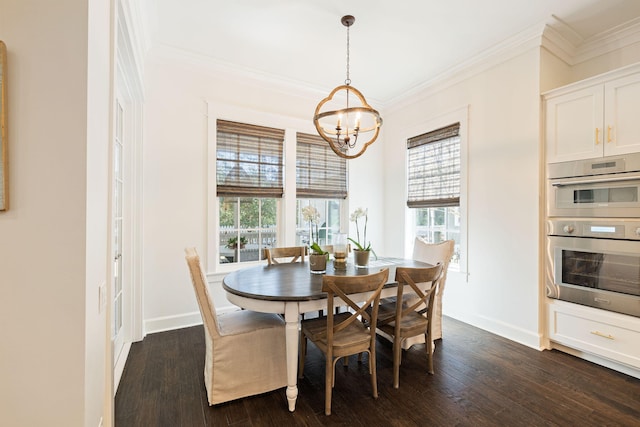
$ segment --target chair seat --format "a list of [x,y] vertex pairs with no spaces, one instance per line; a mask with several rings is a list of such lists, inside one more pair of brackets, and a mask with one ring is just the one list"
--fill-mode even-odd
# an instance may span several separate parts
[[[390,298],[386,298],[382,300],[379,306],[378,319],[378,323],[384,323],[387,319],[395,317],[396,311],[396,300],[395,296]],[[406,303],[410,303],[416,299],[416,298],[410,295],[404,295],[403,298],[403,307],[407,308],[408,304]],[[425,305],[422,306],[425,307]]]
[[378,322],[383,322],[390,318],[395,317],[396,312],[395,297],[393,302],[387,302],[379,304],[378,318]]
[[[416,331],[421,332],[425,331],[428,324],[428,319],[424,316],[416,312],[412,312],[407,314],[401,319],[400,326],[400,334],[403,336],[408,333],[412,333]],[[386,324],[377,326],[379,329],[391,335],[395,335],[395,321],[392,321]]]
[[237,335],[245,333],[251,333],[259,330],[268,329],[285,324],[281,317],[275,314],[255,312],[248,310],[240,310],[238,311],[217,315],[218,327],[221,336],[233,335]]
[[[342,349],[351,348],[362,346],[368,348],[371,338],[370,333],[360,321],[354,321],[344,329],[334,335],[334,340],[333,345],[336,350],[336,354]],[[327,343],[326,337],[327,323],[326,315],[321,317],[302,321],[302,331],[304,335],[321,347],[326,347]],[[346,312],[334,315],[334,322],[339,323],[350,317],[351,313]]]

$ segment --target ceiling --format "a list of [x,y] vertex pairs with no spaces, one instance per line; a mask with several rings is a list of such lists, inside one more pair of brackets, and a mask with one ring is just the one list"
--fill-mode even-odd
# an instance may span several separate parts
[[587,40],[610,28],[640,18],[640,0],[397,0],[180,0],[146,0],[142,9],[148,24],[148,34],[151,47],[163,46],[206,57],[218,64],[272,78],[283,79],[326,92],[343,83],[346,77],[346,29],[339,20],[343,15],[352,14],[357,19],[350,30],[350,83],[365,94],[370,102],[387,102],[457,66],[524,31],[549,21],[553,15],[572,29],[574,38]]

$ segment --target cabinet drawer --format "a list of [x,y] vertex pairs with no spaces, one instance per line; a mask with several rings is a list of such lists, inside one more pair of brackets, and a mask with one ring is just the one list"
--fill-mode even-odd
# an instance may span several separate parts
[[551,340],[570,347],[595,354],[612,360],[636,367],[640,367],[640,319],[608,312],[604,313],[600,310],[579,306],[574,308],[569,305],[562,307],[549,306],[549,336]]

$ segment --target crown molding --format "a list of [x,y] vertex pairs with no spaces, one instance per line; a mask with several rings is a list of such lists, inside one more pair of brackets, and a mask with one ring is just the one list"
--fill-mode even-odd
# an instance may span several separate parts
[[543,47],[569,65],[572,66],[633,44],[640,43],[640,17],[605,31],[587,39],[583,37],[569,25],[555,16],[551,16],[547,21],[533,26],[467,60],[431,79],[390,100],[383,105],[388,112],[419,101],[434,94],[521,54],[531,48]]
[[574,56],[574,65],[594,58],[599,56],[625,47],[636,43],[640,43],[640,16],[621,25],[611,28],[585,40],[582,44],[577,47]]
[[[585,39],[569,25],[555,16],[551,16],[546,20],[530,27],[466,60],[438,75],[388,100],[371,100],[381,112],[390,111],[418,101],[433,94],[472,77],[531,49],[543,47],[569,65],[572,66],[615,50],[640,42],[640,17],[589,38]],[[295,90],[301,97],[313,99],[325,96],[327,89],[316,86],[300,80],[285,79],[277,75],[261,72],[254,69],[212,59],[204,55],[178,48],[165,44],[157,44],[148,51],[152,57],[164,58],[199,67],[227,77],[232,80],[250,79],[257,84],[265,84],[275,90],[290,93]]]
[[542,46],[557,56],[570,66],[574,66],[602,55],[618,50],[636,43],[640,43],[640,17],[636,18],[625,23],[602,32],[586,39],[580,36],[572,27],[556,17],[552,17],[544,31]]
[[[245,67],[235,64],[213,59],[206,55],[164,44],[156,44],[149,51],[149,57],[158,60],[165,60],[178,63],[182,65],[191,66],[199,70],[214,74],[246,86],[247,84],[258,86],[262,85],[274,91],[288,94],[290,96],[293,92],[303,99],[308,99],[315,102],[327,96],[328,91],[326,87],[321,87],[299,80],[293,80],[289,78],[284,78],[278,75],[262,72],[250,67]],[[377,105],[380,103],[376,100],[371,100]]]
[[540,46],[546,23],[540,23],[530,27],[507,39],[464,61],[431,79],[420,84],[387,102],[384,106],[387,111],[392,111],[414,103],[461,82],[522,54],[529,50]]
[[545,27],[541,40],[541,46],[556,56],[567,64],[571,65],[574,61],[574,53],[578,44],[582,43],[582,38],[570,27],[561,21],[556,19],[555,25],[548,23]]

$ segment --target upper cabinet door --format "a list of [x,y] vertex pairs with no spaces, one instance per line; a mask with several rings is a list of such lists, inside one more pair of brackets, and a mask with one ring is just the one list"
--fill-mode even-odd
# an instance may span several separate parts
[[551,163],[599,157],[603,155],[603,133],[604,85],[596,85],[562,95],[546,99],[545,126],[545,131],[547,155],[547,162]]
[[604,142],[604,155],[610,155],[626,154],[634,152],[640,152],[640,74],[636,74],[614,80],[605,84],[605,95]]

